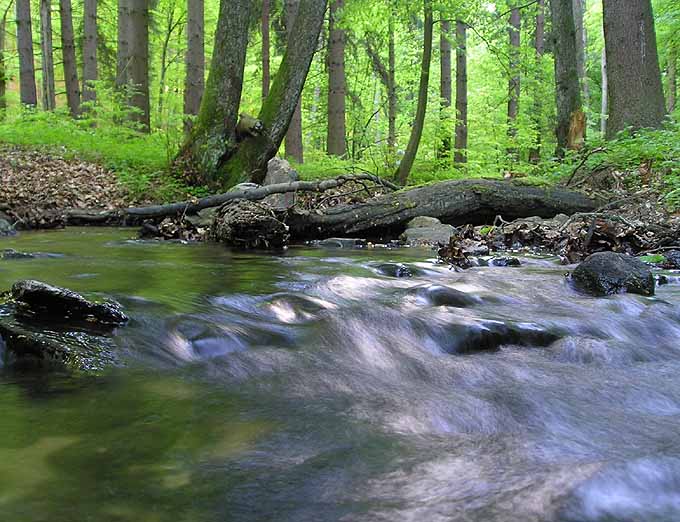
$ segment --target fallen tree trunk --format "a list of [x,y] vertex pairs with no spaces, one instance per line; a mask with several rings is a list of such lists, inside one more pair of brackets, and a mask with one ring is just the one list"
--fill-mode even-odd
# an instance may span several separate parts
[[408,221],[418,216],[431,216],[451,225],[472,224],[491,224],[498,215],[509,220],[533,216],[549,218],[561,213],[569,215],[579,212],[589,212],[598,207],[597,203],[580,193],[559,188],[541,188],[522,185],[506,181],[484,180],[462,180],[458,181],[447,181],[382,196],[356,205],[332,207],[320,213],[294,212],[285,219],[290,228],[291,237],[295,239],[312,239],[336,236],[381,237],[395,237],[403,231]]
[[254,201],[261,200],[271,195],[295,192],[322,192],[339,187],[350,182],[370,181],[379,186],[387,187],[391,190],[398,190],[398,186],[377,176],[369,174],[340,176],[335,178],[315,181],[301,181],[270,185],[254,188],[237,189],[223,194],[209,196],[201,199],[156,206],[138,207],[108,211],[71,210],[66,212],[66,225],[73,225],[131,225],[138,224],[145,220],[151,220],[186,215],[193,215],[206,208],[218,207],[227,202],[242,199]]

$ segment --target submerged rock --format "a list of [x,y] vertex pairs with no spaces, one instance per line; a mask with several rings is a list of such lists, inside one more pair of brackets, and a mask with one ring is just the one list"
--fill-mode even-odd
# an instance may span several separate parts
[[113,302],[95,303],[86,299],[82,295],[67,289],[50,285],[39,281],[31,280],[24,280],[14,283],[11,292],[12,296],[17,303],[17,312],[23,315],[57,317],[78,321],[86,321],[103,325],[121,325],[128,321],[128,317],[123,313],[119,305]]
[[34,364],[63,367],[73,370],[90,372],[103,370],[107,367],[121,365],[115,354],[114,347],[111,338],[93,335],[89,333],[80,331],[74,332],[58,331],[54,325],[32,324],[11,316],[0,316],[0,354],[6,364]]
[[479,297],[454,289],[440,285],[432,285],[425,287],[414,288],[411,292],[416,296],[427,301],[433,306],[446,306],[462,308],[478,304],[482,301]]
[[655,281],[652,273],[648,266],[640,260],[628,255],[610,252],[602,252],[591,255],[576,268],[572,274],[572,280],[577,289],[595,296],[605,296],[625,292],[647,296],[652,296],[655,292]]
[[367,246],[367,242],[365,239],[355,238],[329,238],[313,243],[317,246],[327,248],[347,248],[351,249],[356,248],[363,248]]
[[400,263],[383,263],[376,266],[375,269],[379,274],[391,277],[402,278],[408,278],[413,277],[414,273],[410,267],[404,264]]
[[230,246],[246,249],[279,249],[288,246],[289,232],[288,226],[278,219],[270,206],[257,202],[245,200],[235,200],[227,203],[220,207],[216,213],[210,232],[210,238]]
[[490,266],[501,267],[516,267],[521,266],[521,262],[518,258],[510,256],[498,256],[500,257],[495,257],[489,260],[488,263]]
[[33,253],[23,252],[17,251],[13,249],[5,249],[0,254],[0,258],[4,260],[17,260],[24,259],[47,258],[53,258],[64,257],[60,254],[43,253],[41,252]]

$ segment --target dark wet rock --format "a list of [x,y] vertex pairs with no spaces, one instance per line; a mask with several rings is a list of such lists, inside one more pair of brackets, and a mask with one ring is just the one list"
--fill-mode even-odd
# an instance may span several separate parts
[[278,249],[287,247],[289,237],[289,231],[288,226],[278,219],[270,206],[258,202],[245,200],[235,200],[222,205],[218,210],[210,230],[210,238],[230,246],[245,249]]
[[355,238],[331,238],[323,240],[313,243],[317,246],[325,248],[345,248],[349,249],[358,248],[363,248],[367,246],[367,242],[365,239]]
[[680,250],[673,250],[663,254],[664,259],[665,257],[665,262],[663,263],[663,267],[669,269],[680,269]]
[[402,235],[402,239],[408,244],[412,246],[429,246],[448,243],[451,236],[457,233],[456,228],[450,225],[442,224],[438,219],[425,216],[421,216],[415,218],[408,223],[406,231]]
[[113,302],[95,303],[86,299],[82,295],[67,289],[50,285],[39,281],[31,280],[24,280],[14,283],[11,292],[12,296],[17,303],[17,312],[23,315],[66,318],[75,321],[85,321],[105,325],[121,325],[128,321],[128,317],[123,313],[119,305]]
[[408,278],[413,277],[414,273],[412,269],[408,266],[404,264],[398,263],[383,263],[376,266],[375,265],[375,269],[378,274],[390,277],[403,278]]
[[489,260],[488,263],[490,266],[501,267],[516,267],[521,266],[521,262],[518,258],[510,256],[498,256],[500,257],[495,257]]
[[427,301],[433,306],[446,306],[463,308],[475,305],[481,303],[481,298],[469,294],[464,292],[440,285],[429,285],[431,286],[415,288],[411,291],[414,295]]
[[490,250],[488,246],[478,241],[466,241],[462,247],[464,252],[468,256],[485,256],[489,254]]
[[647,265],[634,257],[623,254],[608,252],[602,252],[591,255],[576,268],[572,274],[572,280],[577,289],[595,296],[605,296],[625,292],[648,296],[655,295],[655,282],[653,274]]
[[547,346],[559,339],[561,335],[543,328],[537,325],[528,323],[507,323],[499,321],[485,320],[467,320],[445,326],[441,331],[439,341],[445,352],[452,354],[462,354],[483,351],[492,351],[506,345],[535,346]]
[[119,366],[121,363],[115,354],[115,348],[110,338],[81,331],[66,331],[54,325],[36,324],[25,322],[10,315],[0,315],[0,355],[6,365],[32,365],[64,367],[72,370],[92,372],[100,371],[108,367]]
[[665,275],[661,274],[656,277],[657,284],[660,286],[668,285],[670,281],[669,282],[669,278]]
[[[263,184],[264,186],[277,184],[294,182],[299,180],[299,176],[296,170],[292,168],[289,162],[284,159],[274,157],[269,161],[266,175]],[[293,192],[283,194],[274,194],[264,199],[264,202],[274,208],[283,210],[288,209],[294,206],[296,201],[296,194]]]
[[160,237],[160,230],[155,224],[147,222],[143,224],[139,232],[139,239],[151,239]]
[[5,236],[15,235],[16,231],[14,227],[9,220],[4,214],[0,213],[0,237]]

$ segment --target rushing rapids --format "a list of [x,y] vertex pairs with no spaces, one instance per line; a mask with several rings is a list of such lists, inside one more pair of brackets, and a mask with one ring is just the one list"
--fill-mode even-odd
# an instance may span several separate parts
[[664,521],[680,519],[680,288],[671,272],[655,297],[624,295],[596,299],[577,292],[565,276],[567,269],[552,258],[523,258],[521,267],[483,267],[457,272],[434,262],[430,250],[367,250],[291,248],[282,256],[234,253],[215,245],[128,241],[129,230],[71,230],[27,234],[3,240],[7,248],[61,255],[0,260],[0,287],[8,289],[15,280],[37,278],[99,298],[111,297],[122,304],[131,321],[111,337],[120,365],[96,374],[0,367],[0,518],[9,520],[312,521]]

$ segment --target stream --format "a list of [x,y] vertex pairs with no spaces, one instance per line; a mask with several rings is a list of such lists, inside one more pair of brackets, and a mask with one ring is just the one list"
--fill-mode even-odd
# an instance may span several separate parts
[[434,252],[425,249],[359,250],[292,247],[283,256],[232,252],[218,245],[141,242],[130,229],[74,229],[34,232],[0,240],[0,249],[56,254],[32,259],[0,260],[0,290],[24,278],[38,279],[98,298],[110,297],[120,302],[132,320],[112,337],[120,364],[95,374],[24,370],[0,366],[0,520],[10,522],[387,521],[473,521],[648,522],[680,519],[680,284],[659,286],[656,298],[627,295],[596,299],[574,292],[555,258],[523,257],[523,267],[488,267],[456,272],[434,262]]

